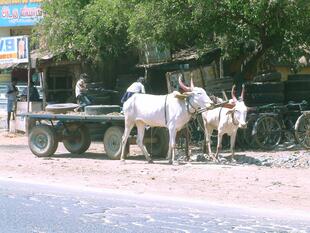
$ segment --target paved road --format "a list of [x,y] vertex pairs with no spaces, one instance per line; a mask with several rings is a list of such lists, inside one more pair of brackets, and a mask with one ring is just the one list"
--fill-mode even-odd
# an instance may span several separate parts
[[86,190],[82,191],[61,187],[25,183],[0,180],[0,232],[7,233],[73,233],[85,232],[89,233],[106,232],[168,232],[268,232],[310,232],[310,217],[290,215],[284,212],[278,213],[219,206],[211,204],[186,202],[182,201],[166,200],[156,198],[119,194]]

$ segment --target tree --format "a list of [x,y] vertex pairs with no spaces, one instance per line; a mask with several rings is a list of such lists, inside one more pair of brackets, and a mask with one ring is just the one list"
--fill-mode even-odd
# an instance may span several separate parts
[[207,0],[163,0],[161,1],[151,0],[138,3],[129,25],[130,39],[137,41],[157,41],[166,43],[174,49],[187,46],[193,46],[203,49],[219,46],[223,49],[225,58],[232,59],[240,59],[246,61],[243,72],[247,72],[252,73],[253,69],[262,58],[277,58],[277,60],[296,64],[300,56],[305,53],[304,49],[309,48],[310,39],[309,35],[310,17],[310,2],[306,0],[251,0],[247,1],[239,0],[223,0],[219,1]]
[[120,55],[127,51],[128,46],[127,25],[128,20],[126,10],[130,3],[119,0],[96,0],[92,1],[86,0],[55,0],[51,1],[47,1],[42,5],[45,13],[43,20],[38,25],[36,29],[36,37],[40,41],[44,41],[44,47],[56,54],[64,55],[67,59],[88,61],[96,63],[104,59],[110,59]]
[[151,42],[167,45],[173,50],[190,47],[195,47],[202,51],[210,48],[219,47],[223,49],[223,56],[227,59],[245,61],[242,72],[252,74],[259,61],[274,58],[294,65],[310,46],[310,2],[306,0],[222,0],[218,1],[210,0],[82,0],[54,0],[46,2],[43,6],[45,17],[39,25],[37,32],[38,38],[43,38],[48,48],[55,53],[63,53],[70,59],[79,58],[94,61],[116,57],[125,53],[132,47],[137,47],[142,44]]

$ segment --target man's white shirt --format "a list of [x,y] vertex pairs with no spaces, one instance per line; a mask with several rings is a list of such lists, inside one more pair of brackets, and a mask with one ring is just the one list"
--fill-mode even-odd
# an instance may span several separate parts
[[145,89],[143,84],[139,82],[135,82],[133,83],[128,87],[127,92],[138,93],[145,93]]

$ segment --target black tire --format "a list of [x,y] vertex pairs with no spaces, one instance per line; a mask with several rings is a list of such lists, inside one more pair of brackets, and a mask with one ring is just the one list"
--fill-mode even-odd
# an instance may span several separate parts
[[110,105],[111,103],[111,96],[106,94],[89,94],[88,96],[91,101],[92,105]]
[[288,92],[286,93],[285,98],[286,102],[292,101],[299,102],[303,101],[304,100],[308,101],[309,104],[310,102],[310,90],[308,91],[302,91]]
[[[104,135],[104,139],[103,140],[105,151],[107,155],[110,159],[115,160],[120,159],[121,153],[120,147],[121,145],[122,137],[124,132],[124,128],[117,126],[110,126],[106,131]],[[129,151],[125,151],[125,154],[129,153],[127,152]]]
[[99,115],[106,114],[114,112],[120,112],[120,106],[118,105],[90,105],[85,107],[85,114],[90,115]]
[[295,124],[295,137],[298,143],[304,147],[306,149],[310,149],[310,115],[308,115],[302,114],[297,120]]
[[78,104],[70,103],[64,103],[60,104],[55,104],[47,105],[45,108],[46,111],[53,113],[65,113],[69,111],[72,111],[79,106]]
[[64,132],[64,136],[63,141],[64,146],[70,153],[77,154],[81,154],[85,152],[90,146],[91,142],[91,140],[88,128],[84,125],[69,125],[71,126],[67,126]]
[[245,98],[245,102],[254,103],[270,103],[279,102],[279,103],[284,101],[285,99],[284,93],[252,93],[254,94],[246,95]]
[[293,75],[288,75],[288,80],[296,81],[299,80],[310,80],[310,74],[291,74]]
[[54,130],[51,126],[47,125],[37,125],[31,129],[28,139],[28,143],[29,147],[33,154],[34,154],[39,157],[45,157],[52,156],[55,152],[56,151],[58,146],[58,142],[55,131]]
[[254,78],[253,76],[253,81],[256,82],[279,82],[281,79],[281,73],[277,72],[270,72],[272,73],[267,73],[255,76]]
[[271,116],[263,116],[258,118],[254,125],[253,130],[254,139],[257,145],[262,149],[267,150],[271,150],[275,148],[280,142],[282,137],[282,129],[280,124],[277,119]]
[[286,92],[303,91],[310,91],[310,78],[308,82],[308,80],[292,81],[294,80],[288,81],[286,81],[285,84],[285,90]]
[[92,82],[90,83],[86,83],[87,89],[99,88],[97,87],[102,88],[104,87],[104,83],[102,82]]
[[278,92],[282,93],[284,90],[284,84],[281,82],[252,82],[254,83],[250,83],[246,84],[245,91],[247,93],[278,93]]
[[162,158],[166,157],[168,152],[169,146],[169,133],[167,129],[165,128],[151,128],[146,131],[145,136],[146,137],[153,139],[156,139],[156,142],[152,143],[145,143],[146,148],[148,152],[152,155],[152,157]]
[[230,77],[225,77],[227,78],[217,79],[207,81],[206,86],[206,91],[210,92],[210,91],[212,92],[224,90],[231,90],[234,80]]
[[247,107],[260,107],[262,106],[271,104],[271,103],[275,105],[283,105],[283,101],[281,102],[270,102],[270,100],[267,102],[256,103],[252,102],[254,103],[249,102],[245,102]]

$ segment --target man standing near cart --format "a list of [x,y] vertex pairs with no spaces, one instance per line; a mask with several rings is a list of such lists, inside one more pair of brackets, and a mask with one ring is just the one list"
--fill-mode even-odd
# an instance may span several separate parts
[[145,78],[143,77],[139,77],[136,82],[132,83],[127,89],[121,100],[121,103],[124,104],[133,94],[137,93],[141,93],[145,94],[145,86],[144,88]]
[[17,86],[16,88],[17,80],[14,78],[12,78],[11,83],[8,84],[7,87],[6,95],[7,99],[7,131],[11,130],[10,129],[10,124],[11,116],[12,114],[12,120],[15,120],[15,116],[17,99],[18,91],[19,93]]
[[77,102],[79,105],[80,106],[76,109],[74,110],[77,111],[84,110],[84,107],[91,104],[91,100],[89,98],[86,94],[86,80],[88,77],[88,75],[84,73],[82,74],[81,74],[79,79],[76,84],[75,89],[75,91]]

